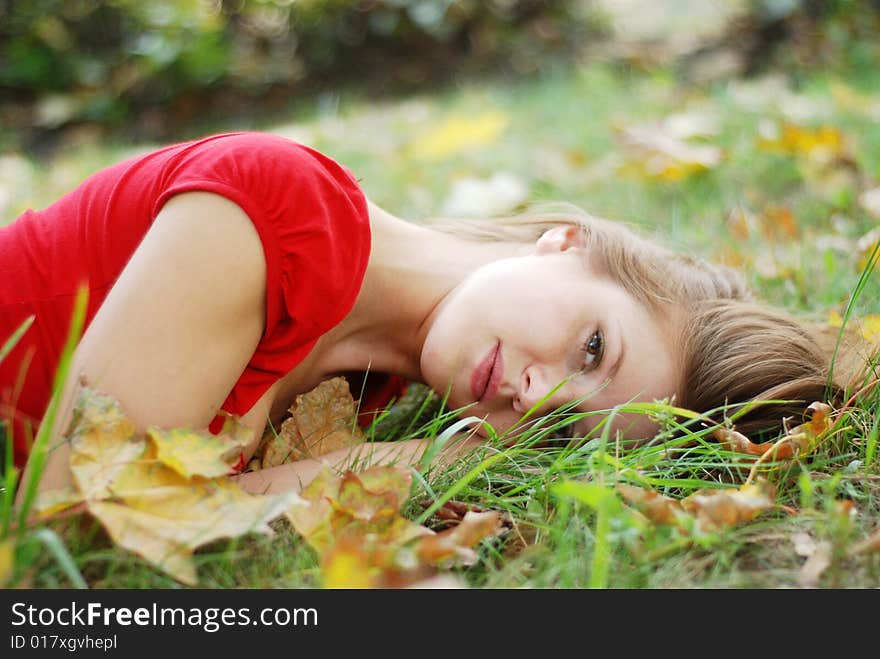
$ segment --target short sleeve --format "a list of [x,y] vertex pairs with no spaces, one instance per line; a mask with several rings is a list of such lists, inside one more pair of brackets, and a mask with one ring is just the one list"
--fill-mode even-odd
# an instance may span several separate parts
[[[244,415],[270,386],[300,363],[320,337],[336,325],[351,311],[362,283],[370,251],[369,217],[365,197],[350,171],[316,150],[275,135],[259,133],[239,133],[212,137],[194,144],[168,171],[168,185],[157,201],[155,212],[174,194],[197,190],[221,194],[240,206],[252,221],[260,237],[266,261],[266,315],[263,335],[252,357],[221,408],[234,415]],[[223,423],[219,416],[210,427],[217,432]]]

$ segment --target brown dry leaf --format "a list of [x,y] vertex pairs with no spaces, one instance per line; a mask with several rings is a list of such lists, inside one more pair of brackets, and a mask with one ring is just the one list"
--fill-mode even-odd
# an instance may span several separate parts
[[721,162],[723,154],[720,148],[705,144],[696,144],[677,138],[662,126],[636,126],[618,130],[617,136],[628,153],[628,160],[622,167],[623,173],[632,172],[641,177],[669,182],[679,182],[695,174],[714,168]]
[[[243,436],[234,441],[219,435],[216,442],[226,441],[225,448],[191,431],[150,432],[147,436],[135,434],[132,425],[112,398],[83,386],[77,401],[71,436],[71,467],[76,493],[62,492],[44,500],[47,506],[75,495],[84,500],[86,509],[100,521],[117,544],[140,555],[185,584],[195,585],[198,579],[190,556],[197,547],[221,537],[233,537],[251,532],[271,533],[268,522],[300,501],[295,493],[270,496],[256,496],[245,493],[232,480],[212,476],[219,470],[228,475],[231,463],[219,460],[219,454],[237,451]],[[172,438],[176,443],[172,448],[167,445]]]
[[499,532],[501,528],[501,515],[496,511],[467,512],[460,523],[454,527],[433,535],[419,539],[415,548],[415,553],[421,562],[432,565],[436,565],[454,560],[460,564],[467,565],[473,564],[477,557],[472,547],[485,538],[491,537]]
[[833,425],[833,421],[830,416],[832,409],[830,405],[816,401],[807,406],[807,411],[810,417],[808,421],[788,430],[785,436],[785,442],[797,448],[797,455],[802,456],[811,453],[816,447],[825,434]]
[[632,504],[650,520],[655,523],[662,524],[678,524],[685,513],[679,501],[659,494],[655,491],[619,482],[617,489],[626,500]]
[[755,456],[760,456],[767,452],[772,446],[772,442],[757,444],[753,443],[749,438],[735,430],[724,428],[717,428],[712,433],[717,441],[727,446],[729,450]]
[[787,430],[783,438],[775,442],[753,443],[744,435],[734,430],[723,428],[717,428],[712,433],[715,439],[733,451],[760,457],[766,454],[772,459],[783,459],[806,455],[813,451],[825,434],[834,425],[831,416],[832,406],[815,400],[806,409],[810,419],[806,422]]
[[297,397],[290,409],[291,416],[283,422],[278,435],[267,437],[258,451],[262,455],[261,468],[276,466],[287,462],[317,457],[332,451],[362,443],[365,439],[356,422],[356,405],[350,393],[347,380],[341,376],[323,382],[313,390]]
[[682,509],[695,515],[700,528],[705,531],[709,531],[727,527],[753,519],[762,512],[775,506],[775,489],[768,481],[761,480],[754,484],[747,484],[737,489],[704,489],[693,493],[681,501]]
[[420,535],[427,534],[429,530],[399,516],[400,507],[404,504],[409,494],[411,475],[408,471],[398,467],[376,466],[357,474],[349,471],[338,477],[327,467],[300,493],[307,505],[292,507],[286,511],[286,516],[293,526],[319,554],[328,553],[347,527],[373,533],[375,538],[387,543],[404,543]]

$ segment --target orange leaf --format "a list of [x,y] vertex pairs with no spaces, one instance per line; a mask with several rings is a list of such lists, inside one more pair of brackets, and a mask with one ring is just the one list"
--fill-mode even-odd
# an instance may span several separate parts
[[756,484],[748,484],[734,490],[706,489],[700,490],[683,499],[681,503],[683,509],[696,515],[699,526],[705,531],[723,528],[754,519],[760,513],[775,506],[775,492],[773,486],[765,481],[760,481]]
[[616,486],[618,490],[626,500],[634,505],[653,522],[661,524],[677,524],[684,512],[680,502],[674,499],[661,495],[657,492],[628,484],[621,483]]
[[433,535],[421,538],[416,547],[416,555],[421,562],[434,565],[454,559],[465,565],[473,563],[476,558],[476,553],[470,548],[482,540],[493,535],[500,530],[501,515],[493,510],[485,512],[467,512],[459,524],[454,527]]
[[771,206],[764,209],[761,217],[762,221],[762,228],[764,235],[767,239],[794,238],[798,236],[799,230],[795,217],[792,211],[785,207]]

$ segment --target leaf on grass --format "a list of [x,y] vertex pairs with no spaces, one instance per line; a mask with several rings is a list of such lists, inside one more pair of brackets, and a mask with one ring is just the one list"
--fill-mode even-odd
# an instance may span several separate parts
[[758,140],[758,146],[764,151],[808,158],[813,160],[825,162],[844,157],[846,150],[846,143],[843,133],[835,127],[828,125],[823,125],[813,128],[799,126],[789,122],[784,122],[778,129],[775,135],[765,136]]
[[755,444],[746,436],[732,429],[718,428],[713,431],[713,437],[733,451],[759,457],[769,453],[768,457],[774,459],[785,459],[809,454],[816,448],[821,440],[834,424],[830,416],[832,409],[828,404],[816,401],[805,408],[810,418],[806,422],[786,431],[783,437],[778,441]]
[[144,489],[139,492],[131,491],[117,503],[101,501],[89,502],[89,509],[101,522],[116,543],[148,560],[185,584],[195,585],[197,581],[196,571],[191,559],[194,549],[216,539],[237,537],[249,533],[273,534],[267,523],[296,503],[296,495],[256,496],[245,493],[237,484],[227,479],[195,479],[170,486],[165,476],[172,471],[163,466],[154,472],[156,479],[152,484],[147,477],[139,482]]
[[446,566],[451,563],[468,564],[477,559],[472,547],[499,530],[500,514],[496,512],[466,513],[458,525],[439,533],[406,519],[399,512],[409,496],[411,473],[399,467],[379,466],[365,470],[362,474],[347,472],[337,477],[327,468],[302,491],[304,505],[288,509],[285,514],[293,526],[317,552],[321,561],[324,585],[328,587],[403,587],[429,578],[436,567]]
[[72,423],[70,465],[76,492],[62,491],[41,500],[45,508],[50,509],[77,497],[85,502],[86,509],[99,520],[116,543],[151,562],[185,584],[196,585],[197,577],[191,557],[197,547],[222,537],[234,537],[251,532],[271,534],[268,522],[299,502],[299,497],[293,493],[268,496],[256,496],[245,493],[235,482],[220,476],[230,473],[230,459],[247,440],[243,430],[227,426],[227,434],[209,439],[205,434],[182,430],[162,431],[151,429],[147,435],[137,434],[115,399],[83,386],[79,394]]
[[461,522],[454,527],[433,535],[419,539],[415,548],[415,552],[421,562],[431,565],[436,565],[453,560],[462,565],[470,565],[476,561],[477,556],[472,547],[485,538],[493,536],[500,530],[501,516],[497,511],[487,511],[483,512],[467,512]]
[[147,430],[147,437],[155,446],[158,460],[186,478],[198,475],[208,478],[230,475],[233,471],[233,467],[250,438],[240,429],[230,435],[223,433],[217,436],[205,431],[196,431],[185,429],[163,429],[152,427]]
[[701,530],[709,531],[732,526],[742,522],[750,521],[762,512],[773,508],[775,504],[775,492],[772,484],[762,480],[755,484],[747,484],[737,489],[703,489],[693,493],[681,501],[682,509],[695,515]]
[[769,240],[789,239],[798,237],[799,229],[795,216],[789,208],[780,206],[768,206],[763,211],[761,215],[761,227],[765,238]]
[[14,554],[15,556],[13,541],[10,537],[4,540],[0,540],[0,587],[4,587],[11,578],[14,567]]
[[720,148],[706,144],[696,144],[677,138],[661,125],[659,126],[635,126],[619,130],[617,136],[629,156],[622,168],[623,173],[630,172],[645,178],[669,182],[679,182],[695,174],[709,170],[715,167],[721,162],[723,154]]
[[323,587],[330,588],[365,589],[374,587],[379,575],[379,569],[362,549],[361,545],[353,541],[335,543],[328,551],[322,562]]
[[658,524],[677,524],[684,513],[681,502],[651,490],[623,483],[619,483],[616,487],[626,501],[633,505],[651,521]]
[[463,116],[451,117],[434,127],[430,131],[416,137],[409,146],[410,156],[418,160],[439,160],[463,152],[495,143],[505,131],[509,123],[509,117],[504,113],[497,110],[473,116]]
[[289,411],[291,415],[282,424],[278,434],[268,436],[258,451],[261,456],[261,467],[266,468],[292,461],[318,457],[332,451],[362,443],[365,439],[356,422],[357,407],[351,395],[347,380],[341,376],[323,382],[310,392],[297,396]]
[[122,471],[128,469],[130,464],[141,457],[147,446],[147,441],[143,436],[136,433],[134,424],[126,417],[118,403],[113,399],[87,387],[81,386],[72,422],[70,466],[75,488],[84,499],[107,498],[113,496],[113,486]]

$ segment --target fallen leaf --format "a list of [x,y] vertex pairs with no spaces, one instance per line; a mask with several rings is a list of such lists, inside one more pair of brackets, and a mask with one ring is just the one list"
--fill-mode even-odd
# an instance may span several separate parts
[[415,552],[421,562],[434,565],[452,560],[460,564],[467,565],[473,564],[476,560],[477,556],[472,547],[485,538],[493,536],[500,530],[501,518],[500,514],[494,510],[484,512],[467,512],[459,524],[442,532],[419,539],[415,548]]
[[156,447],[158,460],[186,478],[197,475],[209,478],[230,475],[242,451],[249,442],[249,435],[239,431],[231,436],[225,433],[216,436],[206,431],[199,432],[186,429],[163,429],[152,427],[147,430],[147,437]]
[[766,455],[770,459],[786,459],[811,453],[834,425],[830,415],[833,408],[828,404],[816,401],[805,408],[810,420],[793,428],[787,428],[782,438],[778,440],[755,444],[744,435],[732,429],[718,428],[713,431],[713,436],[721,443],[727,446],[730,450],[762,458]]
[[823,125],[813,128],[799,126],[789,122],[784,122],[779,128],[778,133],[772,137],[761,137],[758,141],[758,147],[764,151],[802,157],[820,162],[825,162],[844,157],[847,150],[845,137],[841,131],[835,127],[828,125]]
[[720,529],[751,520],[761,513],[775,506],[775,492],[772,485],[763,480],[755,484],[747,484],[737,489],[704,489],[693,493],[681,501],[682,508],[686,511],[695,514],[700,528],[705,531]]
[[761,215],[761,225],[764,236],[769,240],[789,239],[798,237],[799,229],[795,217],[791,210],[785,207],[775,206],[770,206],[765,208]]
[[496,142],[505,131],[509,123],[509,118],[504,112],[492,111],[470,117],[458,116],[450,117],[428,131],[416,137],[409,145],[409,152],[412,158],[419,160],[440,160],[459,153],[490,145]]
[[477,558],[472,546],[499,531],[501,515],[495,511],[467,512],[455,527],[439,533],[406,519],[399,512],[409,495],[411,474],[400,467],[380,466],[371,468],[359,475],[350,471],[336,477],[328,467],[300,493],[306,505],[291,507],[285,514],[293,526],[319,555],[325,587],[403,587],[431,577],[436,568],[455,563],[468,565]]
[[126,417],[118,403],[113,399],[87,387],[81,387],[71,425],[73,429],[69,436],[71,445],[70,466],[76,491],[86,500],[106,498],[113,496],[113,487],[121,472],[129,468],[130,464],[142,456],[147,447],[147,441],[145,437],[136,433],[134,424]]
[[442,211],[446,216],[463,218],[470,217],[491,217],[509,213],[529,198],[529,189],[527,184],[517,176],[508,172],[497,172],[487,179],[461,178],[454,182],[447,198],[443,204]]
[[155,486],[147,478],[140,482],[146,488],[139,492],[130,492],[117,503],[101,501],[89,502],[89,510],[102,524],[117,544],[141,556],[185,584],[197,585],[197,576],[191,555],[197,547],[220,538],[233,538],[249,533],[273,534],[267,523],[298,502],[298,498],[292,493],[275,496],[256,496],[245,493],[230,479],[197,479],[193,482],[186,481],[170,487],[163,475],[171,470],[164,467],[156,472]]
[[617,484],[617,489],[628,502],[632,504],[650,520],[658,524],[677,524],[682,518],[684,511],[680,501],[661,495],[655,491],[623,483]]
[[713,435],[720,443],[724,444],[732,451],[755,456],[760,456],[767,452],[772,446],[772,442],[757,444],[753,443],[749,438],[735,430],[724,428],[718,428],[713,431]]
[[228,475],[231,466],[219,456],[239,449],[246,436],[240,435],[234,440],[221,436],[212,441],[202,434],[184,430],[162,431],[152,430],[145,435],[135,433],[133,425],[113,398],[84,386],[80,390],[72,423],[70,464],[74,485],[74,492],[63,490],[40,500],[46,511],[77,497],[85,502],[86,509],[99,520],[117,544],[141,556],[185,584],[197,585],[197,576],[192,560],[192,552],[201,545],[223,537],[234,537],[251,532],[272,534],[267,523],[301,501],[295,492],[263,497],[247,494],[234,482],[224,477],[215,477],[218,471]]
[[810,420],[787,431],[784,438],[785,442],[797,447],[797,455],[802,456],[809,454],[814,450],[827,431],[834,425],[830,416],[832,409],[828,404],[815,401],[806,408]]
[[353,541],[335,543],[330,549],[322,562],[322,580],[324,588],[339,589],[365,589],[375,587],[377,580],[380,575],[380,570],[363,550],[361,544]]
[[363,434],[356,422],[357,407],[351,395],[347,380],[341,376],[325,381],[307,393],[297,396],[289,411],[290,415],[282,424],[278,434],[265,437],[257,452],[261,457],[261,469],[299,460],[315,458],[335,450],[359,444],[364,441]]
[[622,129],[617,132],[617,137],[630,156],[621,169],[623,173],[632,172],[643,177],[668,182],[679,182],[695,174],[714,168],[721,162],[723,154],[720,148],[706,144],[695,144],[679,139],[665,131],[662,125],[656,126],[636,126]]
[[747,240],[757,227],[758,221],[754,214],[739,206],[737,206],[730,211],[727,216],[726,223],[727,228],[731,235],[740,240]]

